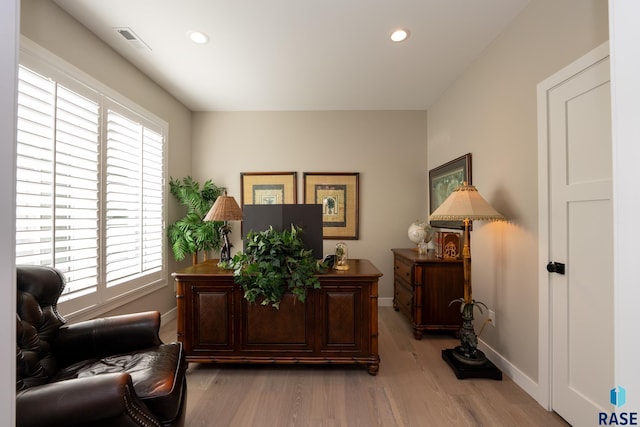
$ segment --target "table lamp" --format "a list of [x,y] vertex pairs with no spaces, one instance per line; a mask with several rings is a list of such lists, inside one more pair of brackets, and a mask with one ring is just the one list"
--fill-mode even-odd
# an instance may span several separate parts
[[221,262],[225,262],[231,259],[230,253],[231,247],[228,236],[231,230],[227,222],[234,220],[242,220],[243,216],[242,211],[233,197],[227,195],[227,191],[225,190],[223,195],[217,198],[209,211],[203,219],[205,221],[222,221],[225,223],[219,228],[223,238],[223,245],[221,249],[220,260]]

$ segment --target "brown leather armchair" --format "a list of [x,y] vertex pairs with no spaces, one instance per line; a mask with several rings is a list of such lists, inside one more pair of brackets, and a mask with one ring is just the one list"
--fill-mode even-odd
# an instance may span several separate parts
[[65,278],[59,271],[49,267],[19,266],[17,270],[17,338],[16,383],[16,426],[183,426],[186,395],[186,365],[181,343],[162,343],[159,337],[160,317],[159,312],[149,312],[103,318],[68,325],[57,311],[57,301],[65,286]]

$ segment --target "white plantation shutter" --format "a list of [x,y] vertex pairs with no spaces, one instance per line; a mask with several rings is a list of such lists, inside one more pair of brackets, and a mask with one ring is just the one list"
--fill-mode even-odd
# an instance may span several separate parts
[[18,263],[48,265],[53,263],[53,222],[54,144],[53,132],[55,84],[49,80],[28,71],[20,66],[19,73],[19,87],[16,174],[16,227],[17,231],[16,252]]
[[51,266],[60,269],[67,277],[67,285],[61,301],[67,312],[78,312],[90,307],[95,308],[139,288],[163,284],[165,232],[164,228],[165,124],[123,99],[116,101],[108,95],[109,89],[92,80],[86,84],[47,63],[39,63],[29,56],[24,55],[29,68],[21,64],[19,72],[16,190],[16,263]]
[[142,204],[140,182],[142,164],[141,153],[141,127],[135,123],[109,110],[107,124],[107,136],[106,213],[106,236],[107,242],[106,263],[107,281],[109,285],[116,281],[140,272],[141,248],[140,244],[142,224],[141,217]]
[[155,271],[161,268],[162,260],[162,186],[163,180],[162,143],[162,135],[129,118],[110,108],[107,113],[106,200],[106,263],[107,285],[111,286],[126,278],[148,271]]
[[88,98],[20,66],[19,74],[16,218],[16,260],[17,264],[48,265],[56,267],[65,273],[68,282],[63,295],[64,300],[96,291],[98,276],[97,264],[98,250],[98,157],[99,109],[97,100]]
[[146,271],[156,271],[162,267],[164,240],[163,219],[163,193],[164,185],[163,135],[150,129],[143,129],[143,156],[142,181],[143,189],[142,206],[143,210],[142,261],[142,268]]
[[54,266],[64,272],[67,279],[67,284],[64,295],[71,298],[95,291],[98,278],[98,257],[99,195],[98,191],[99,127],[99,109],[97,103],[83,98],[59,85],[56,119],[56,164],[55,207],[55,253]]

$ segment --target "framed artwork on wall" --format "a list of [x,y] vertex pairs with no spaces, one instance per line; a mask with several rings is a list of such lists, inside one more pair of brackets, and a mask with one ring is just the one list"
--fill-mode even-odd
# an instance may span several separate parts
[[305,172],[303,176],[304,182],[304,204],[322,204],[323,234],[324,239],[359,239],[359,173],[325,173]]
[[241,175],[241,205],[266,204],[297,204],[297,172],[243,172]]
[[[429,185],[430,215],[444,202],[454,189],[466,182],[471,185],[471,153],[467,153],[429,171]],[[430,221],[431,226],[442,228],[463,229],[463,225],[461,221]]]

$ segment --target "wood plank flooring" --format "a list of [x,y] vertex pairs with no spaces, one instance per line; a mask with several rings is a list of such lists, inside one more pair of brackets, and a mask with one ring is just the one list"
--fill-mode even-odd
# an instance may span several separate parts
[[[206,364],[190,364],[187,374],[188,388],[186,425],[190,427],[203,426],[264,427],[283,426],[342,426],[346,427],[393,426],[533,426],[569,426],[556,413],[548,412],[507,377],[500,381],[481,379],[458,380],[441,357],[441,350],[455,346],[459,341],[448,335],[428,334],[420,341],[414,339],[408,322],[390,307],[381,307],[379,311],[379,351],[381,359],[380,370],[377,376],[370,376],[363,366],[339,366],[265,365],[241,366]],[[161,335],[164,341],[175,340],[175,321],[163,325]]]

